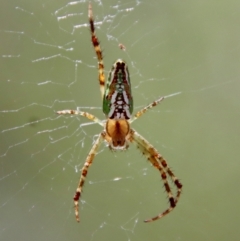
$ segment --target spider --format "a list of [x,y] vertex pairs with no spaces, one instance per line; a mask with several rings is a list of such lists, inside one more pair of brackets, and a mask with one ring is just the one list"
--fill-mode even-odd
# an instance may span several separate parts
[[[110,150],[116,151],[119,150],[126,150],[129,146],[130,143],[135,143],[140,151],[142,152],[155,168],[159,170],[168,198],[170,205],[165,211],[152,218],[146,220],[143,222],[149,222],[157,220],[165,216],[174,209],[179,199],[182,189],[182,185],[179,180],[170,169],[166,161],[162,156],[149,142],[130,126],[133,121],[134,121],[144,114],[148,110],[159,104],[164,98],[164,96],[154,101],[142,109],[132,116],[133,108],[133,97],[131,91],[131,87],[130,78],[127,65],[123,60],[119,59],[114,63],[110,71],[107,83],[105,89],[105,79],[103,59],[99,41],[95,33],[95,29],[91,3],[89,2],[88,13],[91,35],[91,40],[97,56],[98,64],[98,76],[100,87],[101,96],[103,101],[103,111],[106,117],[106,120],[102,121],[93,115],[89,113],[76,110],[65,110],[57,111],[57,114],[62,115],[78,115],[83,116],[103,127],[103,131],[99,134],[88,155],[81,171],[81,175],[74,197],[74,205],[76,220],[80,222],[79,213],[79,201],[82,193],[82,189],[89,169],[98,150],[103,140],[108,143]],[[168,175],[176,187],[177,191],[176,196],[173,196],[170,186],[167,179]]]

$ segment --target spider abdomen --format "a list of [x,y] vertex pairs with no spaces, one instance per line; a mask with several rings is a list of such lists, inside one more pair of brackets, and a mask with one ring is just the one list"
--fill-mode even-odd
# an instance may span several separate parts
[[109,119],[130,119],[133,111],[133,100],[131,90],[131,84],[127,64],[123,60],[119,59],[113,64],[113,66],[109,74],[109,75],[103,100],[103,111]]

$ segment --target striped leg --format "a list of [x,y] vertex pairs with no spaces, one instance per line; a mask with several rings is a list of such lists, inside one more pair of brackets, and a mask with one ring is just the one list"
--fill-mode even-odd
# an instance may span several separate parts
[[83,186],[88,172],[88,169],[92,163],[95,156],[99,147],[103,140],[103,133],[100,133],[92,148],[89,153],[82,169],[81,175],[78,186],[75,193],[74,200],[74,206],[76,219],[79,223],[80,222],[79,213],[79,200],[81,196]]
[[[182,187],[182,185],[177,178],[169,168],[166,161],[151,144],[135,131],[131,128],[131,133],[132,141],[136,142],[138,147],[140,150],[147,158],[152,164],[154,167],[160,171],[162,180],[163,180],[165,189],[167,193],[170,205],[170,207],[163,212],[156,216],[150,219],[145,220],[145,222],[149,222],[157,220],[163,217],[169,213],[175,208],[176,204],[178,201],[181,193]],[[174,183],[177,188],[177,196],[174,198],[169,184],[167,178],[167,174],[170,176]]]
[[177,189],[177,194],[174,201],[175,201],[175,205],[177,203],[180,197],[182,189],[182,185],[178,178],[177,178],[168,166],[168,165],[165,159],[158,153],[157,159],[160,161],[163,167],[169,175],[171,178]]
[[98,61],[98,69],[100,89],[102,99],[103,99],[104,93],[105,80],[104,67],[102,52],[101,50],[99,41],[96,35],[95,34],[95,29],[93,15],[91,3],[89,3],[88,15],[89,17],[90,28],[92,40],[92,43],[96,53]]
[[128,121],[131,123],[141,116],[145,113],[146,113],[146,111],[156,106],[163,100],[164,100],[164,97],[162,97],[154,101],[150,104],[139,111]]
[[104,125],[101,120],[98,119],[98,118],[91,114],[87,112],[85,112],[74,110],[63,110],[55,112],[60,115],[79,115],[87,118],[92,121],[97,123],[102,126],[104,126]]

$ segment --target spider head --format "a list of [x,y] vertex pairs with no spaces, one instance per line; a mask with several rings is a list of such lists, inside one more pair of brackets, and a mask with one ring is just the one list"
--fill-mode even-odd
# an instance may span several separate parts
[[106,127],[107,141],[108,139],[110,149],[115,150],[124,150],[128,148],[128,138],[130,130],[129,122],[125,119],[108,119],[106,123]]

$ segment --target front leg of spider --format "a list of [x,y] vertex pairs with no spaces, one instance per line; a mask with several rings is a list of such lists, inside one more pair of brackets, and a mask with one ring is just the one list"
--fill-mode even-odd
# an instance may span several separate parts
[[98,137],[90,151],[85,162],[81,172],[81,176],[73,199],[74,199],[74,206],[76,219],[79,223],[80,220],[79,215],[79,202],[81,195],[83,186],[88,173],[88,170],[91,165],[99,147],[101,144],[103,139],[103,135],[101,132]]
[[[143,137],[138,133],[135,130],[131,129],[131,135],[133,140],[136,144],[139,149],[146,157],[157,170],[159,170],[166,192],[167,193],[170,206],[165,211],[154,217],[146,220],[143,222],[151,222],[159,219],[165,216],[169,213],[175,208],[180,196],[182,189],[182,185],[178,179],[173,173],[170,169],[167,164],[167,162],[155,148]],[[174,197],[167,179],[167,174],[171,178],[177,189],[177,193],[176,197]]]

